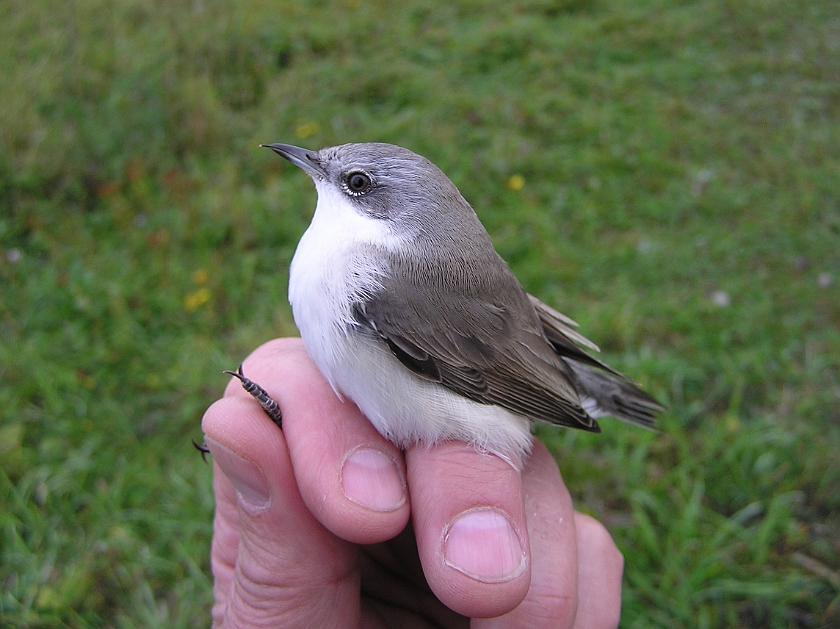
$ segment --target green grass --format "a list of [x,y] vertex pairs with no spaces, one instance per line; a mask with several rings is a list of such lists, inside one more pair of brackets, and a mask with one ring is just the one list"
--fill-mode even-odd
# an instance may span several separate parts
[[670,407],[658,435],[607,421],[603,436],[542,428],[580,507],[607,523],[626,557],[623,627],[823,627],[840,625],[840,69],[840,4],[826,0],[550,0],[386,3],[345,0],[144,3],[133,0],[78,0],[72,3],[10,1],[0,20],[0,379],[0,625],[11,627],[206,627],[212,588],[208,562],[212,509],[210,471],[192,449],[202,412],[223,390],[222,369],[234,367],[258,342],[295,332],[285,297],[289,260],[314,208],[315,194],[306,177],[256,144],[282,140],[314,148],[349,141],[387,140],[423,153],[448,173],[479,212],[500,251],[529,290],[576,319],[612,362],[644,383]]

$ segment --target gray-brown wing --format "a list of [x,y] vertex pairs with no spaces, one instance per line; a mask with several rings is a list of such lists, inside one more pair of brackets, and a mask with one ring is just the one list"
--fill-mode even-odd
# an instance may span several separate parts
[[497,405],[530,419],[595,431],[600,430],[597,424],[583,409],[568,365],[557,357],[542,332],[542,326],[526,294],[514,280],[497,282],[492,302],[473,294],[453,293],[442,288],[443,282],[435,282],[430,287],[391,280],[378,292],[356,307],[356,321],[376,331],[400,361],[419,376],[438,382],[455,392],[479,403]]

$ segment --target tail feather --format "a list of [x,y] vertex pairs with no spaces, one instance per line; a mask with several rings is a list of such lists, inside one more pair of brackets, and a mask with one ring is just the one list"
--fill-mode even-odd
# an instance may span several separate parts
[[528,295],[543,326],[544,333],[558,355],[569,366],[575,387],[585,411],[594,419],[604,416],[612,416],[624,421],[650,429],[654,424],[658,413],[666,409],[628,377],[591,355],[586,350],[600,351],[595,345],[574,329],[578,324],[534,297]]
[[581,398],[583,406],[589,415],[596,419],[603,416],[611,416],[626,422],[651,429],[655,423],[657,414],[666,409],[662,405],[626,377],[620,377],[569,358],[563,358],[571,369],[576,381],[575,385]]

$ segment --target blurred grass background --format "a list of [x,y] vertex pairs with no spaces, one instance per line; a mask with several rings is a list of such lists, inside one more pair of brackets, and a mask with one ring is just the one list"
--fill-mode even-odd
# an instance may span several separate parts
[[829,0],[548,0],[438,2],[209,0],[30,2],[7,0],[0,9],[0,357],[0,625],[13,627],[207,627],[210,602],[211,471],[192,448],[203,410],[222,393],[226,370],[268,338],[295,333],[286,298],[288,262],[314,208],[315,192],[304,174],[256,145],[277,140],[314,148],[351,141],[388,141],[409,147],[438,163],[474,205],[498,247],[529,291],[578,320],[612,363],[641,381],[670,407],[659,436],[607,420],[602,436],[540,428],[555,453],[579,507],[606,522],[626,557],[623,627],[828,627],[840,624],[840,4]]

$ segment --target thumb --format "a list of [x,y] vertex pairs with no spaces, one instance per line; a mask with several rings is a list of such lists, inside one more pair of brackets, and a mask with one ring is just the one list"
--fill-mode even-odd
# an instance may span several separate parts
[[302,500],[292,469],[284,436],[253,401],[241,396],[230,396],[218,401],[209,408],[201,424],[214,460],[214,489],[217,501],[212,552],[215,604],[213,610],[213,627],[283,626],[292,628],[302,626],[358,627],[360,614],[359,581],[356,548],[331,534],[311,514]]

